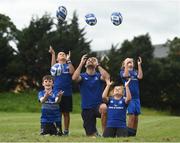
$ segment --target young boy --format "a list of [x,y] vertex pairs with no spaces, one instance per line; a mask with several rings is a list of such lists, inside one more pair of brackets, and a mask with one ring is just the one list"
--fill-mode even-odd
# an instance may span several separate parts
[[67,54],[66,53],[62,51],[58,53],[57,58],[57,64],[56,61],[55,52],[51,46],[50,47],[49,52],[50,52],[52,56],[51,60],[51,64],[52,68],[51,69],[54,67],[59,66],[60,70],[55,76],[53,74],[55,80],[54,81],[54,90],[58,91],[63,90],[64,92],[64,93],[61,100],[60,105],[60,109],[63,115],[64,119],[64,130],[63,135],[69,135],[70,116],[70,112],[72,112],[72,106],[73,101],[72,100],[72,75],[74,72],[74,68],[70,59],[71,55],[71,53]]
[[41,103],[42,103],[42,107],[41,124],[41,130],[40,135],[44,135],[48,134],[53,135],[62,135],[61,122],[60,114],[59,103],[61,99],[62,94],[63,96],[63,91],[55,92],[54,92],[52,88],[53,88],[53,77],[49,75],[45,75],[42,80],[42,84],[44,88],[44,90],[40,91],[38,94],[38,98]]
[[132,99],[129,104],[128,107],[128,116],[129,114],[128,121],[128,136],[136,136],[137,129],[138,125],[138,116],[140,113],[140,101],[139,84],[139,80],[143,78],[143,74],[141,65],[142,61],[141,57],[140,56],[137,62],[138,67],[138,71],[137,72],[134,68],[134,62],[132,58],[126,58],[123,63],[122,67],[120,71],[120,75],[122,79],[124,85],[128,78],[131,78],[131,82],[129,86],[132,97]]
[[108,95],[110,87],[112,84],[113,83],[108,80],[106,82],[107,84],[105,89],[104,90],[102,97],[105,103],[106,101],[107,105],[107,124],[105,130],[103,134],[103,137],[125,137],[129,134],[128,133],[126,125],[126,112],[127,106],[129,102],[131,99],[131,94],[129,88],[130,79],[125,83],[126,97],[124,95],[123,89],[124,90],[123,86],[118,86],[120,85],[114,86],[113,93],[113,95],[109,97]]

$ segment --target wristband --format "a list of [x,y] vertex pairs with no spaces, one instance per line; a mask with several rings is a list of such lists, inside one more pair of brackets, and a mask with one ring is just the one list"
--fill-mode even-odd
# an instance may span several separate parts
[[72,63],[71,60],[67,60],[66,62],[67,64],[71,64]]

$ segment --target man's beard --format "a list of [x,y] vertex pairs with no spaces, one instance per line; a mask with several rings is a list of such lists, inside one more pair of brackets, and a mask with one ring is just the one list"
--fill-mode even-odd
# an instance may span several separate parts
[[86,68],[95,68],[95,66],[93,65],[86,65]]

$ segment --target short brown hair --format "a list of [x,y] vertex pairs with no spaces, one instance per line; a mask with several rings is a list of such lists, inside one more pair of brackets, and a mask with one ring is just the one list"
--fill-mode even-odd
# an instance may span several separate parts
[[54,81],[54,80],[53,76],[49,75],[45,75],[44,77],[43,75],[42,82],[45,80],[50,80]]

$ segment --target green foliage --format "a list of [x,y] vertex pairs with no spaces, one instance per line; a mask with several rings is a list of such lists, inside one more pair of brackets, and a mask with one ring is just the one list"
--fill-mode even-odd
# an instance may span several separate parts
[[13,67],[11,66],[14,61],[16,56],[15,55],[15,51],[10,44],[10,42],[15,42],[17,35],[17,30],[15,26],[11,21],[9,17],[4,15],[0,14],[0,62],[0,81],[1,85],[0,87],[0,91],[5,89],[9,89],[13,87],[13,80],[15,80],[16,73],[14,70],[13,74],[9,69],[9,68]]
[[[14,93],[8,92],[10,93],[4,92],[5,93],[0,93],[0,112],[40,112],[41,110],[41,103],[38,102],[38,95],[37,91],[25,91],[27,92],[18,93]],[[80,100],[80,96],[77,92],[76,94],[73,94],[73,113],[80,113],[81,111]]]
[[85,32],[84,34],[84,29],[80,29],[79,27],[78,20],[76,13],[74,13],[73,20],[72,18],[70,25],[65,22],[62,24],[54,25],[53,20],[48,14],[46,14],[40,18],[32,18],[32,19],[29,26],[25,28],[19,33],[18,40],[19,41],[18,48],[18,54],[19,62],[21,67],[21,71],[22,71],[21,75],[24,75],[28,77],[28,84],[31,88],[40,86],[42,76],[49,73],[50,66],[51,56],[48,52],[49,46],[52,45],[56,52],[56,55],[59,51],[63,51],[67,54],[69,50],[72,54],[71,60],[72,59],[74,65],[77,66],[79,63],[80,59],[83,54],[91,52],[90,51],[89,42],[86,42],[86,39],[84,38]]

